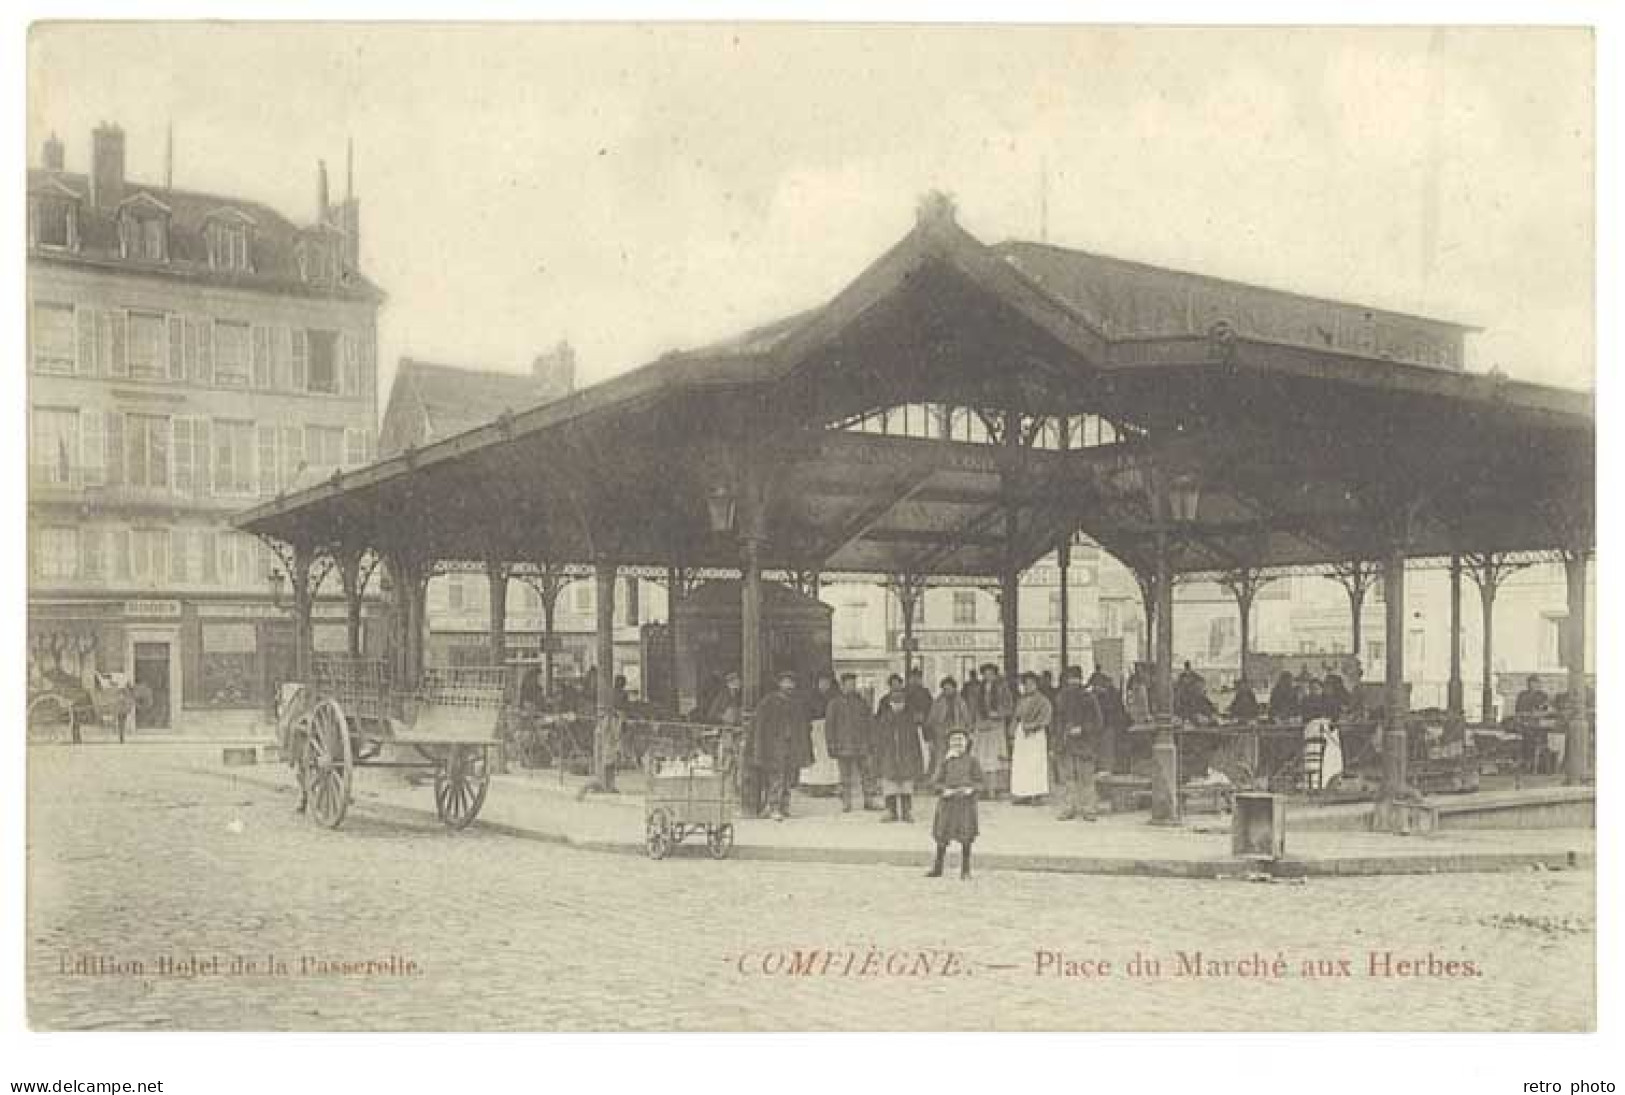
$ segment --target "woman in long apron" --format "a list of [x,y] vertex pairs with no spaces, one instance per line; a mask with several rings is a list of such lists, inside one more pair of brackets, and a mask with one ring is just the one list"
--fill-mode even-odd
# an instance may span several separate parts
[[1021,694],[1014,712],[1010,791],[1013,800],[1022,804],[1034,804],[1049,794],[1049,758],[1048,735],[1053,718],[1053,706],[1038,688],[1039,680],[1036,674],[1025,672],[1020,675]]
[[840,786],[839,766],[828,750],[826,731],[826,717],[829,700],[834,695],[835,687],[832,675],[826,672],[819,674],[816,690],[810,705],[810,733],[813,762],[799,771],[798,786],[817,794],[830,795]]

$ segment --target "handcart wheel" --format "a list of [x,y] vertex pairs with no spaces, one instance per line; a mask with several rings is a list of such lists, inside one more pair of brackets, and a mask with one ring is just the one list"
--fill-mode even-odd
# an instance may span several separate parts
[[710,827],[707,831],[707,844],[710,855],[715,859],[719,860],[727,858],[731,851],[734,841],[734,826],[730,823],[726,823],[719,826]]
[[670,819],[666,810],[657,808],[649,814],[646,824],[646,845],[647,853],[651,859],[662,860],[669,855],[673,843]]
[[436,767],[434,789],[437,813],[442,823],[455,830],[466,828],[478,815],[489,788],[489,771],[486,748],[478,746],[453,746],[441,764]]
[[336,829],[343,821],[350,801],[354,762],[347,719],[337,702],[331,698],[321,700],[311,711],[303,748],[302,775],[309,814],[319,825]]

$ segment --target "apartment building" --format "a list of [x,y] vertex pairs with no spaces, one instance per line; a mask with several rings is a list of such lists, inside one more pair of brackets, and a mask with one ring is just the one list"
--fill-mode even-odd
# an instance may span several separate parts
[[[128,178],[123,129],[105,124],[94,129],[86,171],[67,170],[64,144],[53,135],[28,173],[29,677],[36,687],[55,674],[80,678],[87,669],[124,674],[143,687],[137,727],[172,728],[265,708],[274,684],[292,673],[293,632],[274,583],[279,561],[263,544],[229,529],[232,512],[374,458],[377,416],[376,323],[383,295],[359,270],[360,208],[348,163],[344,198],[330,201],[325,165],[319,165],[311,220],[299,223],[254,200],[177,188]],[[335,578],[320,590],[316,649],[345,649],[343,608]]]

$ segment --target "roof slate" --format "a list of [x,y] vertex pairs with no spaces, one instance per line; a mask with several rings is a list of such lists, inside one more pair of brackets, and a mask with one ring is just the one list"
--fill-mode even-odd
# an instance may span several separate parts
[[[70,193],[79,198],[79,249],[74,252],[34,250],[30,257],[71,263],[190,278],[224,286],[305,294],[382,300],[384,293],[359,271],[344,272],[338,285],[312,283],[301,278],[294,251],[299,240],[343,235],[332,225],[299,226],[267,205],[255,201],[195,191],[148,186],[127,181],[121,202],[109,207],[96,207],[89,200],[90,186],[86,175],[33,168],[28,173],[29,192]],[[119,209],[144,198],[170,211],[169,256],[166,262],[148,262],[121,256],[117,220]],[[252,271],[216,269],[209,264],[203,229],[209,219],[235,213],[247,218],[252,227]]]

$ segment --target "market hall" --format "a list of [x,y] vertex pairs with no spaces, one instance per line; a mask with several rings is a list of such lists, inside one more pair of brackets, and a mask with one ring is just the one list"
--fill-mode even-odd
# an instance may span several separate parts
[[[826,304],[704,349],[676,353],[547,404],[508,410],[489,423],[252,508],[234,523],[274,544],[286,561],[297,617],[296,674],[311,672],[310,618],[316,583],[336,570],[355,609],[371,562],[383,561],[399,604],[392,671],[406,687],[423,673],[424,594],[428,578],[447,565],[486,571],[496,590],[516,576],[592,572],[598,585],[598,664],[612,665],[612,588],[628,572],[668,581],[673,601],[702,578],[737,578],[743,718],[747,726],[780,655],[763,637],[764,591],[777,583],[810,590],[829,578],[886,582],[905,599],[929,585],[995,586],[1001,593],[1005,673],[1019,670],[1016,585],[1023,570],[1083,533],[1137,574],[1153,621],[1152,710],[1166,713],[1173,690],[1173,583],[1186,575],[1216,576],[1241,593],[1278,572],[1363,567],[1385,584],[1383,797],[1406,794],[1406,566],[1449,566],[1452,585],[1452,708],[1460,714],[1460,579],[1464,568],[1530,558],[1561,559],[1567,567],[1570,695],[1585,696],[1586,573],[1593,548],[1594,415],[1589,394],[1463,371],[1464,326],[1020,242],[986,245],[960,227],[951,198],[933,193],[920,200],[913,229]],[[1178,737],[1163,719],[1157,731],[1158,813],[1178,815]],[[1563,730],[1566,781],[1590,779],[1590,713],[1572,704]],[[596,705],[601,724],[615,703],[612,673],[597,674]],[[503,660],[502,596],[491,597],[493,660]]]

